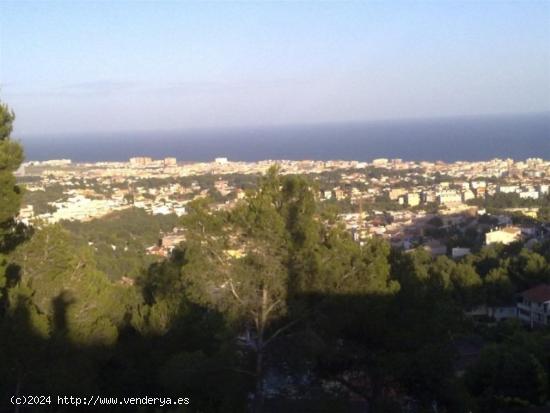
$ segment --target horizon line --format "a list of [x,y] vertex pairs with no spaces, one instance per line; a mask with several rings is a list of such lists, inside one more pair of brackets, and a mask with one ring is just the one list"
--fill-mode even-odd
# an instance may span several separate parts
[[50,137],[68,137],[72,135],[85,136],[94,136],[121,135],[133,133],[139,134],[156,133],[202,133],[226,131],[231,132],[272,129],[288,129],[297,128],[345,126],[375,124],[402,123],[409,122],[433,122],[449,120],[480,120],[494,118],[511,118],[537,116],[550,116],[550,109],[545,111],[485,113],[473,115],[443,115],[431,117],[409,117],[383,118],[362,120],[327,121],[300,123],[226,126],[196,127],[165,129],[135,129],[103,130],[94,132],[78,131],[71,131],[39,133],[22,134],[16,131],[15,135],[27,135],[23,138],[22,136],[14,138],[17,140]]

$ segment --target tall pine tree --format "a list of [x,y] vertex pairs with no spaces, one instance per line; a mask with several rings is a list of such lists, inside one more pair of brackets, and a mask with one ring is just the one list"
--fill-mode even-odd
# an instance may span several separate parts
[[9,247],[9,236],[15,229],[14,218],[18,213],[20,207],[21,197],[21,190],[17,185],[14,173],[20,166],[23,160],[23,151],[21,146],[16,142],[11,139],[11,134],[15,117],[13,112],[4,104],[0,102],[0,253]]

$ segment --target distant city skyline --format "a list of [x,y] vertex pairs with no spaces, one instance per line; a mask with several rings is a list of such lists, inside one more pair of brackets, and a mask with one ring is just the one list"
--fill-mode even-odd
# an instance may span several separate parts
[[207,161],[219,157],[227,157],[232,160],[256,161],[267,159],[300,159],[331,160],[336,159],[366,161],[376,158],[400,158],[408,160],[450,161],[467,160],[471,161],[498,158],[526,159],[531,157],[550,159],[550,113],[535,115],[478,117],[474,118],[450,118],[427,121],[421,120],[311,125],[291,127],[274,127],[208,130],[128,132],[37,135],[22,139],[27,160],[41,160],[67,158],[77,161],[123,161],[135,156],[144,156],[159,159],[174,157],[183,161]]
[[413,118],[425,118],[550,111],[550,2],[238,2],[24,2],[4,1],[0,3],[0,98],[17,112],[16,135],[29,135],[129,131],[257,127],[261,126]]

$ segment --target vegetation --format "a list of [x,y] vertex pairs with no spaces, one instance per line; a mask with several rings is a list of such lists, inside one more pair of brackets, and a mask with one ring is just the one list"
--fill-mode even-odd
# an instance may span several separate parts
[[98,269],[105,273],[112,280],[118,280],[123,277],[136,278],[144,272],[148,266],[155,262],[157,258],[146,254],[146,248],[157,245],[164,234],[171,232],[178,224],[178,218],[174,215],[150,215],[142,209],[132,208],[111,214],[105,217],[87,222],[73,222],[65,221],[61,223],[72,235],[73,241],[81,245],[89,245],[96,261]]
[[491,196],[488,196],[484,199],[477,198],[469,201],[470,204],[475,205],[482,206],[486,208],[495,210],[509,208],[535,208],[540,207],[547,208],[550,204],[550,199],[548,195],[537,199],[525,198],[521,198],[518,193],[503,193],[499,192]]
[[0,252],[10,247],[6,245],[14,229],[14,216],[18,213],[22,196],[22,192],[19,186],[17,186],[14,174],[21,164],[23,159],[23,151],[21,146],[16,142],[11,139],[11,133],[13,128],[14,114],[6,105],[0,102]]
[[55,211],[55,207],[49,204],[55,202],[60,202],[67,199],[67,195],[64,192],[64,188],[60,185],[49,185],[46,190],[25,191],[23,195],[23,203],[29,205],[33,205],[35,214],[51,213]]
[[[173,412],[267,412],[340,411],[350,411],[353,400],[358,400],[374,412],[400,412],[413,407],[419,412],[482,412],[496,412],[502,407],[546,405],[550,393],[548,348],[549,332],[530,332],[515,324],[475,325],[464,313],[481,304],[493,306],[510,304],[516,292],[550,280],[550,248],[548,242],[528,249],[522,244],[486,247],[458,261],[445,257],[434,258],[422,249],[404,252],[375,237],[360,246],[339,221],[337,205],[321,206],[316,200],[317,186],[300,176],[281,176],[275,168],[269,171],[234,209],[216,212],[207,198],[190,202],[186,217],[152,217],[135,208],[87,223],[65,223],[32,229],[16,225],[15,220],[21,197],[12,174],[22,160],[22,151],[9,137],[13,115],[2,105],[0,131],[1,220],[0,315],[0,410],[11,410],[9,395],[35,394],[133,396],[166,395],[191,398],[190,406],[169,406]],[[143,250],[176,225],[184,227],[186,239],[167,260],[150,259]],[[478,360],[469,366],[464,377],[458,375],[458,340],[469,335],[481,336],[486,345]],[[72,410],[53,405],[26,408],[28,412]],[[433,229],[442,229],[444,222],[432,220]],[[97,411],[97,407],[79,406],[81,411]],[[139,411],[157,411],[152,405]]]

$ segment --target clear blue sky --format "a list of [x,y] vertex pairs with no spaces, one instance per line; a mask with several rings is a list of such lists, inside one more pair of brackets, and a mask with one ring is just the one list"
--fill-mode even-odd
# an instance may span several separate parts
[[380,2],[149,2],[128,1],[98,2],[12,2],[0,1],[0,98],[16,110],[18,134],[25,134],[195,128],[372,120],[381,119],[550,111],[550,1]]

